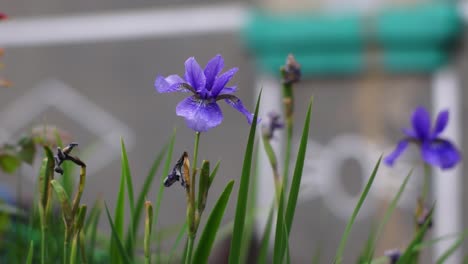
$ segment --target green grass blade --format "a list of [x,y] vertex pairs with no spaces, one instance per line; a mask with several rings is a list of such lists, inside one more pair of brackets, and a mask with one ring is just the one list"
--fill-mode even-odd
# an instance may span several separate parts
[[[130,259],[123,245],[121,240],[122,234],[118,232],[117,227],[114,223],[111,216],[108,208],[106,204],[105,205],[106,213],[111,227],[112,233],[112,241],[116,248],[115,253],[117,254],[112,258],[119,260],[119,264],[121,260],[124,264],[131,264]],[[111,263],[118,263],[116,262],[115,262],[111,260]]]
[[165,177],[169,174],[169,170],[171,169],[171,164],[173,152],[176,136],[176,131],[175,128],[171,137],[167,153],[166,154],[166,158],[165,163],[162,174],[160,179],[160,183],[156,201],[155,205],[154,218],[154,227],[157,228],[157,223],[162,200],[163,199],[164,189],[164,181]]
[[375,249],[377,245],[377,240],[384,229],[395,209],[399,201],[402,194],[405,189],[408,182],[412,174],[412,170],[411,170],[406,177],[400,187],[397,193],[391,202],[385,213],[383,218],[377,229],[375,236],[372,240],[371,245],[372,246],[369,252],[366,263],[369,263],[372,259],[374,255]]
[[230,181],[225,188],[212,210],[208,218],[204,229],[199,240],[198,245],[193,257],[193,263],[208,263],[208,258],[211,252],[216,236],[218,230],[226,208],[229,201],[229,198],[235,181]]
[[133,252],[133,248],[134,240],[131,239],[136,237],[136,232],[138,231],[145,201],[146,198],[155,177],[156,173],[159,168],[165,153],[167,149],[167,143],[163,148],[157,155],[146,177],[143,185],[138,197],[135,209],[132,216],[132,225],[130,225],[127,231],[126,247],[129,252]]
[[251,178],[251,181],[249,189],[249,194],[247,206],[247,213],[245,221],[243,238],[241,250],[241,254],[240,259],[241,263],[248,263],[251,252],[251,248],[252,242],[254,238],[255,218],[253,215],[255,215],[257,201],[256,203],[257,193],[258,188],[257,185],[259,172],[258,174],[258,164],[257,160],[259,153],[258,147],[256,149],[256,153],[253,158],[254,169],[254,173]]
[[52,187],[57,195],[57,196],[62,208],[62,212],[63,216],[67,222],[68,223],[72,223],[72,211],[68,196],[65,190],[62,185],[55,179],[50,181]]
[[421,244],[421,243],[423,239],[429,228],[432,217],[434,207],[432,207],[426,220],[424,224],[419,230],[411,242],[403,253],[399,260],[398,259],[397,264],[400,264],[413,263],[412,261],[416,259],[419,255],[419,251],[415,249]]
[[117,239],[113,238],[117,235],[119,239],[124,237],[124,225],[125,203],[125,192],[126,178],[122,173],[120,181],[120,185],[117,200],[115,210],[114,220],[115,226],[115,232],[112,233],[110,252],[110,256],[111,262],[117,264],[121,263],[119,257]]
[[449,234],[445,235],[426,241],[424,241],[414,248],[414,249],[419,251],[424,249],[425,248],[432,246],[442,241],[449,239],[457,238],[457,239],[461,238],[465,239],[468,235],[468,229],[464,229],[464,231],[460,233]]
[[285,214],[285,222],[287,229],[286,239],[288,239],[294,217],[302,177],[305,158],[307,147],[309,133],[311,112],[312,107],[313,103],[313,97],[309,104],[305,120],[299,148],[295,167],[291,184],[287,206]]
[[[185,222],[178,234],[176,239],[171,249],[169,257],[169,262],[172,263],[171,261],[174,256],[177,249],[179,245],[187,231],[188,226],[187,223],[188,222]],[[183,263],[185,262],[180,262]],[[185,254],[184,255],[185,257]]]
[[121,169],[122,177],[125,177],[126,184],[131,213],[134,214],[135,210],[134,195],[134,191],[132,177],[130,168],[126,149],[123,138],[121,138]]
[[347,224],[343,235],[339,244],[339,245],[335,258],[334,263],[339,264],[341,264],[344,251],[349,234],[360,209],[366,198],[374,181],[376,175],[381,162],[382,156],[381,156],[378,161],[374,168],[372,173],[364,189],[354,210]]
[[275,241],[274,246],[273,263],[277,264],[281,264],[283,263],[283,259],[284,253],[286,246],[285,238],[286,234],[285,235],[286,227],[285,229],[284,208],[284,190],[280,187],[278,206],[276,221],[275,239],[273,240]]
[[101,208],[101,200],[97,200],[94,204],[86,223],[85,222],[85,227],[84,231],[86,235],[86,240],[89,245],[87,252],[88,256],[88,262],[89,264],[93,264],[94,262],[94,257],[96,249],[96,244],[97,230],[102,209]]
[[250,175],[251,173],[251,166],[254,146],[256,130],[257,124],[258,112],[261,96],[261,91],[257,100],[257,101],[254,115],[250,130],[248,141],[246,147],[241,177],[240,182],[236,207],[235,219],[234,223],[233,236],[231,242],[229,257],[229,264],[238,264],[240,261],[240,253],[242,240],[242,236],[244,232],[244,224],[247,207],[248,196]]
[[27,257],[26,264],[32,264],[34,251],[34,240],[31,240],[30,243],[30,245]]
[[[121,174],[125,179],[127,190],[128,197],[131,216],[135,215],[135,210],[134,193],[133,182],[127,153],[123,138],[121,138]],[[134,232],[128,232],[126,240],[126,248],[129,256],[132,260],[134,256],[134,249],[135,239]],[[132,216],[130,219],[130,224],[128,225],[128,229],[133,230],[134,220]]]
[[216,176],[220,165],[220,161],[218,161],[212,171],[209,178],[210,178],[209,182],[209,186],[211,186],[212,182],[213,182]]
[[369,234],[364,247],[361,251],[360,255],[359,255],[356,263],[360,264],[363,263],[370,263],[370,261],[368,261],[369,257],[371,261],[372,259],[371,255],[371,250],[372,250],[375,237],[376,231],[374,224],[372,224],[371,230]]
[[270,207],[270,211],[268,217],[266,226],[263,235],[260,246],[260,250],[259,250],[257,263],[262,264],[266,264],[267,262],[268,255],[269,249],[269,244],[271,233],[273,219],[274,211],[274,204]]
[[462,244],[464,240],[464,237],[461,237],[455,241],[439,258],[436,263],[439,264],[443,264]]

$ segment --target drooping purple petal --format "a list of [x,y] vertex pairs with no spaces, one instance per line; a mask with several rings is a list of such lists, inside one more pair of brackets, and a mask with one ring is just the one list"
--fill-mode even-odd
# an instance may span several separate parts
[[419,107],[413,112],[412,121],[413,129],[420,140],[424,140],[429,138],[430,134],[431,124],[430,116],[428,112],[425,108],[421,107]]
[[195,88],[196,91],[200,91],[205,90],[206,78],[200,66],[193,56],[191,57],[185,61],[185,79],[191,86]]
[[409,141],[405,139],[400,141],[395,149],[391,154],[387,155],[384,159],[385,164],[386,164],[389,166],[393,166],[393,165],[395,161],[406,149],[409,143]]
[[207,90],[211,90],[212,87],[217,75],[221,72],[224,66],[224,60],[221,55],[218,54],[208,62],[204,70],[204,72],[206,79],[206,86]]
[[180,76],[176,75],[171,75],[165,78],[164,77],[159,75],[156,79],[154,85],[156,89],[159,93],[180,92],[188,92],[189,90],[184,87],[185,80],[183,80]]
[[433,132],[432,137],[435,138],[440,135],[440,134],[446,127],[448,123],[449,117],[449,111],[447,110],[443,110],[445,111],[441,111],[438,115],[435,123]]
[[[224,95],[225,102],[241,113],[246,117],[249,124],[251,124],[253,120],[253,116],[255,116],[247,110],[240,99],[233,95],[226,95],[225,97]],[[258,122],[260,121],[259,119]]]
[[216,102],[209,102],[205,100],[198,99],[192,96],[185,99],[178,104],[176,108],[176,114],[185,118],[188,127],[196,131],[200,132],[204,132],[221,124],[223,119],[223,115],[219,107]]
[[233,68],[218,76],[214,82],[211,92],[211,93],[213,97],[219,96],[218,95],[238,70],[238,68]]
[[425,162],[434,166],[440,167],[442,169],[448,169],[453,167],[460,161],[461,157],[460,153],[458,151],[455,147],[450,141],[442,139],[436,139],[438,140],[424,142],[421,147],[421,151],[422,157]]

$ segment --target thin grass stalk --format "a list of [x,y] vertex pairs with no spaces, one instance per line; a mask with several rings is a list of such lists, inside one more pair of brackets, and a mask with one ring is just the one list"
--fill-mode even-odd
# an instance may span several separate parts
[[422,190],[421,197],[423,203],[424,203],[428,202],[426,200],[429,194],[430,188],[430,184],[431,168],[429,164],[425,163],[423,165],[424,173],[424,177]]
[[82,264],[86,264],[88,263],[87,258],[86,250],[85,245],[85,236],[83,232],[80,232],[79,241],[79,245],[81,257],[81,262]]
[[282,186],[285,191],[287,190],[289,174],[289,170],[291,159],[292,139],[293,135],[293,120],[292,116],[286,119],[286,127],[287,125],[286,132],[287,132],[286,137],[286,145],[284,162],[283,179]]
[[191,179],[189,184],[188,201],[187,218],[189,230],[188,239],[188,246],[187,255],[184,263],[191,263],[191,261],[196,234],[195,225],[196,222],[195,217],[195,194],[196,190],[195,186],[196,182],[197,164],[198,152],[200,136],[201,132],[196,132],[195,135],[194,150],[193,155],[192,170]]
[[80,171],[80,178],[77,192],[76,192],[72,205],[72,216],[74,217],[76,214],[78,210],[82,195],[82,194],[84,190],[86,179],[86,166],[82,165]]
[[150,239],[151,240],[152,225],[153,219],[152,220],[153,214],[153,208],[151,202],[147,201],[145,203],[146,215],[145,222],[144,245],[145,264],[150,264],[151,262]]
[[52,152],[49,147],[43,147],[46,154],[46,158],[43,161],[41,169],[41,173],[42,185],[40,191],[40,196],[41,194],[39,205],[40,216],[41,230],[41,264],[46,264],[47,255],[47,238],[48,226],[47,222],[49,209],[50,205],[51,189],[50,182],[53,178],[53,172],[55,164]]
[[34,240],[31,240],[29,249],[27,258],[26,263],[27,264],[32,264],[34,251]]
[[261,98],[261,91],[257,99],[257,100],[254,114],[245,151],[238,191],[236,208],[234,224],[232,237],[229,254],[229,264],[235,264],[240,263],[240,253],[246,215],[248,198],[249,184],[251,173],[252,158],[254,147],[258,116],[258,111]]

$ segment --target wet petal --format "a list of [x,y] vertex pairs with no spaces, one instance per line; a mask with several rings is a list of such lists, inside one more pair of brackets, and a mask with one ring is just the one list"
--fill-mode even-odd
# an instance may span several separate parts
[[401,140],[398,144],[394,151],[390,154],[384,158],[384,162],[389,166],[393,166],[393,165],[395,161],[406,149],[409,143],[409,141],[407,140]]
[[[253,117],[254,115],[247,110],[240,99],[233,95],[226,95],[228,96],[224,97],[226,103],[228,104],[244,115],[247,119],[248,123],[251,124],[253,119]],[[257,121],[260,122],[260,120]]]
[[200,132],[204,132],[221,124],[223,117],[221,110],[216,102],[209,103],[209,102],[205,100],[197,99],[192,96],[185,99],[178,104],[176,108],[176,114],[185,118],[188,127],[196,131]]
[[424,140],[429,138],[430,134],[431,124],[430,116],[427,110],[423,107],[419,107],[413,112],[412,121],[413,129],[420,140]]
[[238,68],[232,68],[224,73],[218,77],[216,79],[211,90],[211,93],[213,97],[216,97],[222,90],[238,70]]
[[435,124],[433,134],[433,138],[436,138],[446,127],[448,123],[449,117],[449,112],[448,110],[444,110],[439,113]]
[[218,54],[208,62],[204,70],[204,72],[206,79],[206,88],[210,91],[212,87],[217,75],[221,72],[224,66],[224,60],[221,55]]
[[188,92],[189,90],[184,87],[185,80],[183,80],[180,76],[176,75],[171,75],[165,78],[165,77],[159,75],[156,79],[154,85],[156,89],[159,93],[180,92]]
[[453,167],[459,162],[461,158],[460,154],[453,144],[447,140],[439,139],[437,140],[423,143],[421,150],[422,157],[425,162],[434,166],[440,167],[442,169],[448,169]]
[[195,90],[200,91],[205,90],[206,78],[200,66],[197,62],[194,57],[191,57],[185,61],[185,79],[191,86],[195,88]]

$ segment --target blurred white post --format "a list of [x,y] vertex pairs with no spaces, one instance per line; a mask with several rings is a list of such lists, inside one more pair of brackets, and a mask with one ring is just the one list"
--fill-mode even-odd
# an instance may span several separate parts
[[[439,237],[451,234],[460,234],[462,231],[462,198],[461,194],[462,182],[462,170],[461,163],[454,168],[444,171],[437,169],[433,169],[433,184],[434,198],[436,202],[436,207],[434,213],[434,237]],[[458,78],[454,68],[450,67],[446,67],[436,72],[433,77],[432,94],[433,115],[444,109],[449,109],[450,113],[450,120],[446,129],[443,134],[445,138],[450,139],[456,146],[461,147],[462,137],[462,125],[461,106],[460,102],[461,98],[461,90]],[[452,239],[445,239],[436,243],[434,247],[433,260],[435,260],[445,252],[454,242],[456,238]],[[462,263],[462,251],[459,249],[444,263],[449,264],[457,264]]]

